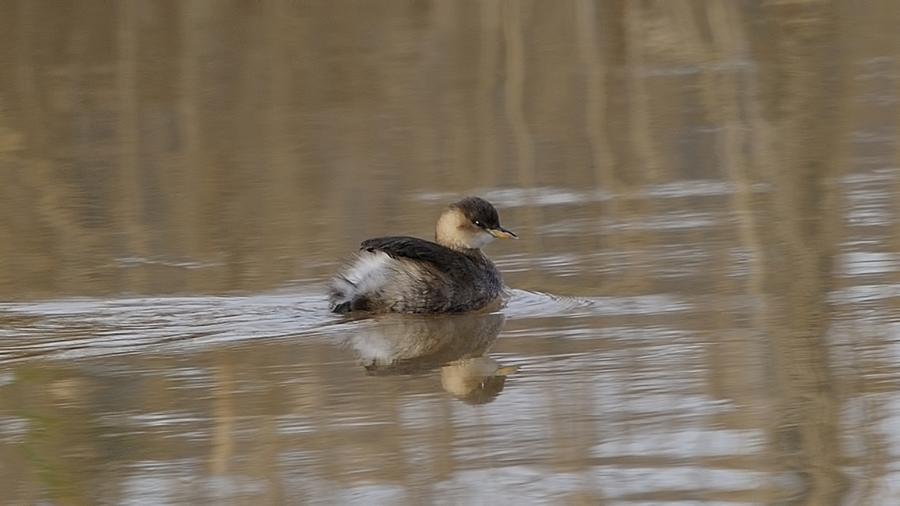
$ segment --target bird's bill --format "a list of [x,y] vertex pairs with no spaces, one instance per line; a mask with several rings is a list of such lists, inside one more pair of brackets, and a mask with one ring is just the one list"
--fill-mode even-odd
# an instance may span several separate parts
[[493,236],[497,238],[510,239],[518,239],[517,235],[512,232],[501,227],[489,229],[486,230]]

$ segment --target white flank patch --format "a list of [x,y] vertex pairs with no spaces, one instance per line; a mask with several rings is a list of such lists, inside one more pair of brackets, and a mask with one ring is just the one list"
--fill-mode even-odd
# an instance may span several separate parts
[[366,293],[378,290],[388,282],[390,270],[390,262],[394,261],[385,253],[379,251],[362,253],[359,257],[344,275],[345,279],[354,285],[349,291],[348,295],[352,296],[361,293]]

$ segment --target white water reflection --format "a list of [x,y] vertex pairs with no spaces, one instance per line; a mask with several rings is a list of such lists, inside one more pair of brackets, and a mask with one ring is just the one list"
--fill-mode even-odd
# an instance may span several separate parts
[[598,457],[629,456],[663,456],[675,458],[683,458],[740,455],[749,455],[761,451],[766,442],[766,436],[759,431],[737,431],[733,430],[688,428],[681,430],[658,432],[651,430],[642,431],[641,434],[628,435],[616,440],[602,443],[594,447],[592,453]]
[[857,252],[844,254],[843,261],[843,267],[844,275],[849,276],[859,276],[883,274],[900,270],[900,257],[895,253]]
[[[597,203],[623,198],[674,199],[693,197],[709,197],[734,195],[740,188],[732,182],[717,180],[692,179],[683,181],[676,181],[646,186],[630,192],[628,195],[617,194],[602,188],[579,191],[571,188],[553,187],[513,188],[489,188],[479,189],[475,192],[493,203],[499,208],[539,207]],[[417,195],[416,200],[438,204],[444,204],[458,198],[458,194],[450,192],[425,192]],[[755,183],[749,186],[750,193],[762,193],[770,191],[772,185],[765,183]]]

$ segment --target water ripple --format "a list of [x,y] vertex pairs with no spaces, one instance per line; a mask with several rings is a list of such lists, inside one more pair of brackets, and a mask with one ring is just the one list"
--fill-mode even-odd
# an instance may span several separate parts
[[665,294],[657,294],[626,297],[616,296],[574,297],[553,295],[544,293],[513,289],[511,298],[504,312],[510,317],[531,318],[564,316],[573,317],[604,316],[666,313],[692,310],[692,304],[673,295]]
[[317,292],[218,297],[204,296],[188,297],[150,297],[111,299],[72,299],[0,304],[0,319],[6,323],[0,330],[0,360],[11,360],[39,356],[59,358],[71,358],[132,352],[162,345],[185,347],[247,339],[288,337],[314,330],[321,332],[336,318],[328,312],[323,294]]

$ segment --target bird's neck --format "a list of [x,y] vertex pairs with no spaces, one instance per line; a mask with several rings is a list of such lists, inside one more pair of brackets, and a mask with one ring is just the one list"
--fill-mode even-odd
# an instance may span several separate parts
[[438,220],[435,231],[435,242],[443,246],[459,251],[464,252],[471,249],[466,243],[460,233],[460,230],[465,218],[458,210],[450,208],[444,211]]

